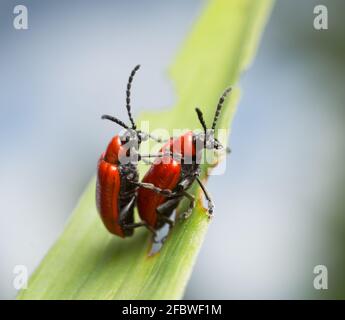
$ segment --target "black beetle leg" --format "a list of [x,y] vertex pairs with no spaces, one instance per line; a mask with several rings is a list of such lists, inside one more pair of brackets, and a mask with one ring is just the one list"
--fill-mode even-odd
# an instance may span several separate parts
[[[169,226],[169,231],[174,225],[174,221],[167,216],[161,211],[159,211],[159,207],[155,210],[157,211],[158,219],[165,223],[167,223]],[[164,211],[164,208],[163,209]]]
[[203,183],[202,182],[199,178],[200,177],[196,177],[196,179],[204,193],[205,197],[208,202],[208,212],[209,218],[213,217],[213,213],[214,205],[210,195],[207,190]]
[[169,150],[167,150],[167,151],[155,154],[141,154],[137,153],[138,158],[139,162],[140,160],[144,161],[145,158],[155,158],[172,157],[174,160],[181,161],[183,157],[181,153],[174,153]]
[[156,193],[160,194],[164,196],[169,197],[173,195],[173,192],[169,189],[163,189],[156,187],[154,184],[150,183],[136,182],[130,181],[134,184],[139,187],[143,188],[148,189]]
[[152,233],[154,240],[155,243],[155,239],[157,235],[155,229],[150,226],[145,222],[141,221],[143,222],[128,224],[126,224],[122,226],[124,229],[133,229],[144,226],[145,227]]
[[161,137],[156,137],[150,134],[148,134],[149,138],[150,138],[155,141],[159,143],[165,143],[169,140],[166,139],[162,139]]
[[149,165],[153,165],[154,163],[154,162],[147,160],[144,158],[141,159],[145,164]]
[[160,205],[156,208],[156,212],[159,220],[169,225],[169,230],[174,226],[174,222],[173,220],[169,218],[178,205],[180,200],[180,196],[176,198],[168,199],[167,201]]
[[149,138],[159,143],[165,143],[169,140],[163,139],[161,137],[157,137],[149,133],[144,132],[140,130],[137,130],[137,132],[140,137],[142,141],[147,141]]
[[180,218],[182,219],[186,219],[189,218],[192,213],[193,208],[194,210],[195,204],[195,197],[186,191],[182,191],[181,194],[182,195],[186,197],[187,197],[190,202],[189,207],[187,211],[181,214]]

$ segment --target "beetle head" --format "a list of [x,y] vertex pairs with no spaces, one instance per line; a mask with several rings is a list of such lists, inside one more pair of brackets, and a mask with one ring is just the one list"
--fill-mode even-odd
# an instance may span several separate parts
[[199,108],[194,109],[197,111],[198,118],[203,128],[204,132],[196,135],[196,140],[200,141],[199,142],[199,143],[203,143],[203,147],[206,149],[213,150],[221,150],[225,148],[223,146],[217,138],[215,138],[215,129],[219,116],[221,110],[225,99],[231,90],[231,88],[227,88],[222,95],[219,100],[216,110],[213,122],[211,128],[212,129],[207,129],[206,123],[203,117],[203,114]]

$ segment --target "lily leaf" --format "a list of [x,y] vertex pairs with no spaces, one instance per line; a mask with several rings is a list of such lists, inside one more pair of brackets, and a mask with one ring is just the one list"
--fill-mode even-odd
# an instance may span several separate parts
[[[199,200],[189,219],[177,222],[161,250],[153,255],[149,255],[151,248],[151,237],[147,230],[136,230],[135,235],[127,239],[121,239],[108,234],[98,215],[95,205],[95,179],[93,179],[81,197],[64,231],[30,278],[28,288],[19,292],[18,299],[181,299],[210,222],[200,200],[200,191],[196,186],[191,190]],[[149,121],[150,129],[160,128],[162,122],[167,129],[180,128],[200,128],[194,109],[197,105],[202,108],[207,124],[211,121],[220,95],[227,86],[236,84],[242,71],[246,69],[253,56],[264,25],[272,5],[272,0],[215,0],[209,2],[187,39],[170,70],[171,77],[176,89],[177,105],[172,108],[157,112],[142,114],[139,120]],[[229,128],[239,96],[239,90],[236,86],[224,107],[217,128]],[[147,168],[141,165],[140,170],[141,176]],[[206,179],[206,171],[204,166],[202,178]]]

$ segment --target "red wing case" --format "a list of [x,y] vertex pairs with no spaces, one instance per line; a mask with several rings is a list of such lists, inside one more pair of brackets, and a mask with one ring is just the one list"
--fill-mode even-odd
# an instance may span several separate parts
[[[152,165],[150,169],[143,178],[142,182],[154,184],[157,187],[163,189],[170,189],[172,192],[180,180],[181,167],[179,163],[172,159],[167,163],[156,163]],[[139,214],[142,220],[146,221],[148,224],[154,228],[156,227],[157,219],[157,215],[156,208],[167,200],[167,198],[152,191],[144,188],[140,188],[138,192],[138,197],[137,202]]]
[[120,175],[118,167],[103,160],[103,155],[98,163],[98,171],[96,189],[96,202],[98,211],[106,228],[112,233],[121,237],[124,237],[124,234],[118,222],[119,214],[118,196],[120,191],[121,182]]

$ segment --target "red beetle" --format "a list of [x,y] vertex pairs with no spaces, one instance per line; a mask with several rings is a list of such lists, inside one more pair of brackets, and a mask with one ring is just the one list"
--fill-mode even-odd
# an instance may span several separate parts
[[120,120],[114,117],[107,115],[103,115],[101,119],[108,119],[118,124],[127,130],[122,136],[118,135],[112,138],[106,150],[101,156],[98,162],[98,169],[96,189],[96,203],[98,211],[106,228],[111,233],[123,237],[131,236],[135,227],[145,226],[155,234],[155,230],[144,221],[138,223],[134,223],[134,209],[136,202],[138,188],[141,187],[166,195],[172,193],[168,190],[162,190],[149,183],[142,183],[138,182],[137,161],[144,157],[152,157],[152,155],[143,156],[138,153],[139,146],[142,141],[149,138],[160,141],[150,135],[137,130],[130,109],[130,93],[131,85],[134,75],[139,68],[139,64],[131,72],[127,86],[126,97],[126,106],[132,126],[132,129]]
[[[211,129],[208,130],[201,111],[197,107],[196,112],[203,128],[205,132],[196,134],[190,131],[177,138],[171,138],[162,149],[164,157],[157,162],[153,164],[142,180],[145,183],[152,183],[158,188],[171,190],[171,194],[166,196],[153,192],[147,189],[138,189],[138,208],[141,219],[154,229],[159,229],[166,223],[172,226],[174,222],[170,218],[174,210],[176,209],[183,197],[187,197],[190,202],[189,209],[183,216],[188,217],[194,207],[195,199],[193,195],[187,192],[196,179],[202,189],[208,202],[208,212],[211,217],[214,206],[210,196],[205,187],[199,178],[200,172],[200,160],[204,149],[222,150],[223,146],[214,136],[215,129],[218,118],[226,96],[231,90],[231,88],[227,88],[219,100]],[[181,162],[174,158],[177,153],[182,155]],[[170,154],[166,154],[166,150],[170,150]]]

